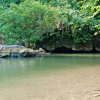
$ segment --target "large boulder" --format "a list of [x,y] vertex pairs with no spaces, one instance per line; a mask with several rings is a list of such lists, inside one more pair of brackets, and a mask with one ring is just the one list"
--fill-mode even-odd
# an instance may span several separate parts
[[28,48],[24,47],[25,46],[13,45],[0,45],[0,56],[1,58],[8,57],[19,57],[17,58],[26,57],[36,57],[34,56],[39,55],[40,57],[40,55],[39,51]]

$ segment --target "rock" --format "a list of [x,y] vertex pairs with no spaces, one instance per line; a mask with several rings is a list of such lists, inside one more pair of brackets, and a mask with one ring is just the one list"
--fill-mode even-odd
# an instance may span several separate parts
[[82,43],[77,43],[75,44],[72,39],[65,37],[67,38],[62,40],[56,41],[53,43],[48,42],[50,41],[45,41],[41,43],[39,43],[40,46],[46,50],[52,52],[56,50],[57,49],[58,51],[58,48],[63,48],[64,49],[65,47],[65,51],[63,49],[64,52],[68,53],[66,52],[75,52],[73,51],[78,52],[91,52],[93,49],[93,41],[91,40],[86,41],[88,42]]
[[73,44],[72,46],[72,50],[75,51],[82,51],[83,49],[81,45],[77,44]]
[[[39,51],[38,49],[40,55],[50,55],[52,53],[50,52],[47,53],[44,49],[40,48],[39,47]],[[38,55],[37,54],[37,56],[38,56]]]
[[87,52],[92,51],[93,47],[92,44],[88,43],[86,44],[73,44],[72,49],[74,51],[83,51]]
[[25,46],[11,45],[0,45],[0,58],[9,57],[16,57],[20,58],[25,57],[35,57],[37,54],[39,56],[40,55],[39,51],[34,50],[29,48],[23,47]]
[[38,53],[34,56],[37,57],[41,57],[42,54],[40,53]]
[[46,52],[44,49],[40,48],[39,48],[38,52],[39,51],[41,55],[44,55]]
[[0,53],[0,58],[5,58],[9,56],[9,53]]
[[42,43],[42,47],[46,49],[48,51],[52,51],[57,47],[55,45],[43,44]]
[[17,41],[16,41],[14,45],[21,45],[21,42]]
[[83,51],[88,51],[89,52],[93,50],[93,46],[92,41],[89,41],[83,44]]
[[46,52],[43,48],[39,48],[39,52]]
[[72,45],[72,50],[75,51],[83,51],[88,52],[92,51],[93,47],[92,42],[89,41],[83,44],[83,43],[72,44],[74,45]]
[[94,46],[96,51],[100,52],[100,34],[99,34],[95,37]]
[[[43,42],[39,43],[40,46],[46,50],[50,52],[54,51],[56,49],[61,47],[65,47],[69,49],[70,48],[72,47],[72,40],[68,38],[61,40],[51,43],[49,41],[45,41],[42,43]],[[38,44],[37,44],[37,45],[38,45]]]

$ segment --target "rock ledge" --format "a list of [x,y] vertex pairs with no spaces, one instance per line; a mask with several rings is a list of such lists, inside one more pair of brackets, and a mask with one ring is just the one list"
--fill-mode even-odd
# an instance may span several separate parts
[[38,50],[34,50],[29,48],[23,47],[25,46],[13,45],[0,45],[0,58],[13,57],[11,58],[16,57],[17,58],[28,57],[32,57],[41,56],[41,55]]

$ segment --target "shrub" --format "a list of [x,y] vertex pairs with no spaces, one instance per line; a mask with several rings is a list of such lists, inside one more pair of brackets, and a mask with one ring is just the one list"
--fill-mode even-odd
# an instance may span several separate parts
[[4,38],[6,41],[6,43],[10,43],[10,44],[15,42],[16,41],[23,41],[23,40],[27,42],[29,47],[33,46],[35,42],[42,39],[41,37],[42,35],[47,33],[49,32],[53,32],[55,28],[56,28],[59,21],[59,9],[55,8],[45,5],[44,5],[41,3],[37,1],[31,0],[26,0],[26,1],[18,5],[15,4],[11,4],[10,9],[5,10],[3,14],[1,15],[0,19],[2,23],[0,30],[0,33],[3,34]]

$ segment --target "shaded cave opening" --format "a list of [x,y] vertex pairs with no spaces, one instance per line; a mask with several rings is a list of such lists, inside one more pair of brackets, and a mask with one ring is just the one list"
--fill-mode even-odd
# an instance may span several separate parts
[[[56,54],[56,53],[70,53],[71,54],[71,53],[100,53],[100,52],[95,50],[95,48],[92,49],[91,51],[83,51],[83,50],[82,51],[76,51],[71,49],[71,48],[66,48],[66,47],[59,47],[55,49],[53,51],[50,51],[51,52]],[[48,52],[49,52],[49,51]]]
[[59,47],[55,49],[51,52],[54,53],[72,53],[72,52],[71,48],[61,47]]

